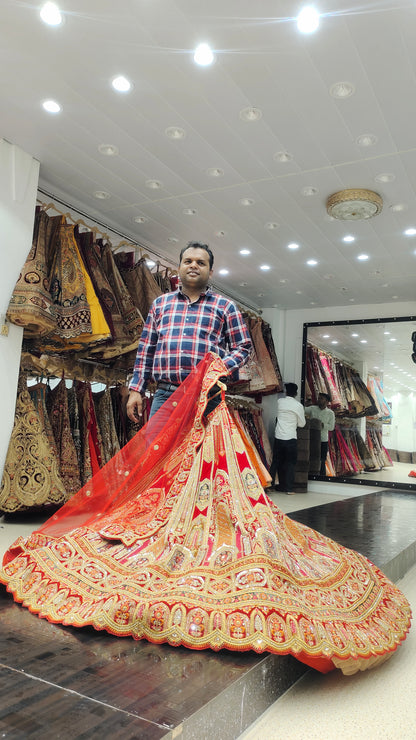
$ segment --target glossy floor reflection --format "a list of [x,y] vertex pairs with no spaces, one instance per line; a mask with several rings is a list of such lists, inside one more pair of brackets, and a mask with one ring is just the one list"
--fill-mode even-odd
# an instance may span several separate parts
[[[13,602],[11,597],[2,586],[0,592],[0,687],[0,730],[6,738],[94,738],[112,736],[122,738],[209,738],[215,736],[225,740],[237,737],[307,670],[294,659],[247,653],[195,651],[113,637],[90,629],[79,630],[53,625],[34,616]],[[377,491],[358,496],[356,487],[344,486],[340,492],[326,488],[321,492],[293,496],[273,495],[274,502],[294,518],[363,553],[386,571],[394,564],[393,570],[408,569],[416,560],[416,495],[394,491]],[[16,518],[0,521],[0,543],[1,553],[20,534],[28,534],[40,522]]]

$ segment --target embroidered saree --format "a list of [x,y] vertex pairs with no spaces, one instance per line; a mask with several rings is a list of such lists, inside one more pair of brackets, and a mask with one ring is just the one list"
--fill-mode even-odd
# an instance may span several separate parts
[[19,538],[7,551],[0,577],[16,600],[48,621],[79,627],[90,625],[117,635],[197,649],[223,649],[290,654],[324,673],[338,666],[345,674],[368,668],[391,655],[405,638],[410,624],[410,606],[398,588],[366,558],[284,515],[263,492],[270,478],[257,457],[250,454],[224,400],[205,419],[204,412],[209,391],[227,371],[220,357],[209,354],[139,433],[73,497],[38,530],[25,539]]

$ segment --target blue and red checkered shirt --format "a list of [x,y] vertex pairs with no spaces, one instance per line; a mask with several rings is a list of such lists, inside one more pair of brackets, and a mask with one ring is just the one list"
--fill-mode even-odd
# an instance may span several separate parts
[[163,381],[179,384],[188,376],[192,368],[211,350],[224,359],[225,364],[231,372],[246,362],[252,350],[252,344],[249,333],[240,312],[232,301],[207,289],[194,303],[179,290],[159,296],[152,304],[141,335],[132,380],[129,386],[130,390],[144,392],[148,380]]

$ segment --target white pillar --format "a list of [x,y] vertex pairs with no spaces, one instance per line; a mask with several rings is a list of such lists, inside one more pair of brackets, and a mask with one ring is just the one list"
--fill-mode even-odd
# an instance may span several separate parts
[[[0,252],[1,258],[0,281],[0,328],[4,323],[4,319],[17,278],[31,247],[39,172],[39,162],[6,140],[0,138]],[[10,437],[13,426],[23,330],[15,325],[7,323],[8,335],[0,334],[0,475],[2,474]]]

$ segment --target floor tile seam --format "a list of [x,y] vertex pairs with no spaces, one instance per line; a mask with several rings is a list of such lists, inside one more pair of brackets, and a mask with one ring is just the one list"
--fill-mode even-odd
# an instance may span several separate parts
[[160,724],[133,712],[130,712],[126,710],[90,696],[81,693],[77,691],[44,679],[27,672],[23,669],[19,669],[0,662],[0,670],[4,669],[25,677],[32,680],[37,681],[47,686],[67,693],[79,698],[80,699],[90,701],[101,706],[123,714],[131,718],[143,721],[162,730],[171,730],[170,726],[166,724]]

